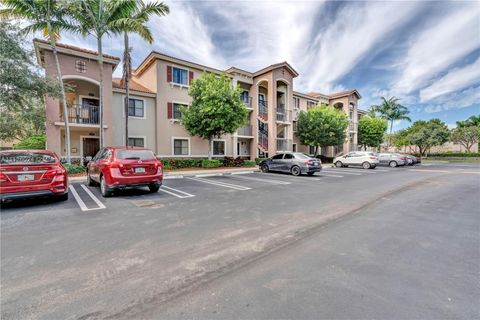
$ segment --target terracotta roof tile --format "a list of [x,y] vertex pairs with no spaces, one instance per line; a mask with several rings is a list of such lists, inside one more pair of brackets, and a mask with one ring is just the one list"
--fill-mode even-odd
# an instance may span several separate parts
[[[56,46],[58,47],[72,50],[85,53],[96,55],[98,55],[98,52],[96,51],[86,49],[70,45],[59,43],[57,43]],[[105,54],[103,54],[103,57],[120,61],[120,58],[111,55]],[[45,44],[49,44],[49,42],[45,40],[36,38],[32,41]]]
[[[130,90],[135,91],[147,93],[155,93],[142,85],[136,82],[135,80],[131,79],[130,82]],[[112,84],[113,88],[124,89],[125,89],[125,85],[122,82],[122,78],[112,78]]]

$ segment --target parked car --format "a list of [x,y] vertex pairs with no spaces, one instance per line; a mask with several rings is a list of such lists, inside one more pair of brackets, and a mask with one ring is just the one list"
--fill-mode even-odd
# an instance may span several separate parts
[[2,202],[18,199],[41,197],[54,197],[60,200],[68,200],[68,176],[66,170],[62,165],[58,156],[53,152],[46,150],[5,150],[0,152],[0,198]]
[[295,176],[302,174],[312,175],[316,172],[322,171],[321,160],[312,158],[302,153],[298,152],[292,152],[290,153],[281,153],[276,155],[261,162],[260,165],[262,172],[276,171],[281,172],[288,172]]
[[361,166],[365,169],[373,169],[377,166],[379,162],[378,158],[376,154],[372,152],[362,151],[352,151],[345,155],[341,155],[334,158],[333,162],[336,167],[347,167],[351,165],[354,166]]
[[115,190],[148,186],[151,192],[157,192],[161,186],[163,179],[163,171],[161,161],[157,159],[152,151],[144,148],[122,147],[107,147],[99,150],[93,159],[87,164],[87,183],[90,187],[99,183],[102,196],[106,197],[111,196]]
[[407,158],[407,164],[411,166],[416,164],[421,163],[421,158],[419,157],[414,156],[409,154],[405,154],[407,155],[403,155]]
[[380,165],[384,165],[392,167],[396,167],[406,165],[408,164],[406,156],[401,154],[395,153],[379,153],[378,156]]

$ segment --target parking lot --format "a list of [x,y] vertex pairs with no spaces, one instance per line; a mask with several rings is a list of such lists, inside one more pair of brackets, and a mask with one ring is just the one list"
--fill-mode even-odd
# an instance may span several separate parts
[[88,187],[83,182],[71,183],[69,200],[64,202],[45,201],[41,200],[3,204],[1,214],[2,318],[84,318],[133,318],[151,308],[156,307],[208,282],[320,230],[329,224],[413,188],[426,193],[432,185],[470,181],[474,192],[480,177],[480,166],[476,164],[428,163],[412,167],[379,167],[373,170],[357,168],[336,168],[325,166],[320,175],[295,177],[287,174],[246,172],[224,175],[202,175],[167,178],[159,192],[151,194],[146,188],[117,192],[114,197],[102,198],[98,187]]

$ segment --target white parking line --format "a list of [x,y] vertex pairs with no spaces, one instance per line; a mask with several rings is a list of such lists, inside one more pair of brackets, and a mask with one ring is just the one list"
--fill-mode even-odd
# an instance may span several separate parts
[[85,191],[99,207],[99,208],[104,209],[106,208],[104,204],[83,184],[81,184],[81,186]]
[[219,176],[223,176],[223,174],[221,173],[213,173],[209,174],[198,174],[193,177],[208,177]]
[[362,175],[362,173],[351,172],[349,171],[337,170],[333,170],[323,169],[322,172],[331,173],[337,173],[341,171],[342,174],[353,175]]
[[235,172],[232,172],[231,175],[237,175],[248,174],[252,174],[255,172],[253,171],[239,171]]
[[172,179],[182,179],[185,177],[182,175],[166,175],[162,178],[165,180]]
[[320,176],[331,177],[339,178],[343,178],[345,176],[332,174],[324,173],[320,173]]
[[89,211],[103,209],[106,207],[102,205],[104,207],[90,208],[89,209],[81,198],[78,193],[73,186],[74,185],[69,185],[69,188],[74,197],[77,202],[79,206],[82,211]]
[[188,178],[188,179],[214,185],[220,186],[224,187],[238,190],[242,191],[246,190],[250,190],[251,188],[238,185],[231,184],[222,182],[213,181],[197,177],[193,178]]
[[290,182],[289,182],[277,180],[263,179],[251,177],[241,176],[236,176],[236,178],[239,178],[248,180],[264,182],[274,184],[283,185],[287,185],[292,183]]
[[[161,191],[179,198],[186,198],[195,197],[195,195],[190,194],[186,192],[163,185],[159,191]],[[168,190],[165,190],[166,189]],[[168,191],[169,190],[171,191]]]
[[334,172],[339,172],[344,173],[349,172],[361,174],[365,173],[368,174],[373,174],[378,173],[375,171],[381,171],[383,170],[371,169],[355,169],[337,168],[329,168],[323,170],[328,170]]
[[321,181],[323,179],[316,178],[314,178],[318,176],[311,177],[303,176],[296,176],[274,173],[260,173],[260,175],[266,175],[275,176],[279,178],[295,179],[296,180],[300,179],[309,180]]

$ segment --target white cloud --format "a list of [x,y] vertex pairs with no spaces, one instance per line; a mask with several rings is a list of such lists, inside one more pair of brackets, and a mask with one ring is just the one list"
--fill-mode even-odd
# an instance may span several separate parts
[[477,6],[470,3],[461,3],[459,2],[454,5],[449,5],[451,9],[447,15],[441,16],[435,19],[435,23],[423,31],[411,41],[406,56],[399,61],[400,76],[395,83],[393,91],[396,95],[411,92],[423,87],[435,76],[463,57],[480,47],[480,39],[478,35],[479,30],[480,12]]
[[[467,89],[451,94],[441,96],[433,100],[431,104],[427,105],[424,110],[427,113],[435,113],[448,110],[466,108],[479,103],[480,99],[480,86],[474,86]],[[478,111],[480,113],[480,107]]]
[[445,75],[427,87],[420,91],[420,96],[421,102],[429,101],[439,96],[454,92],[469,86],[478,82],[480,82],[480,57],[474,63],[458,68],[452,69]]

